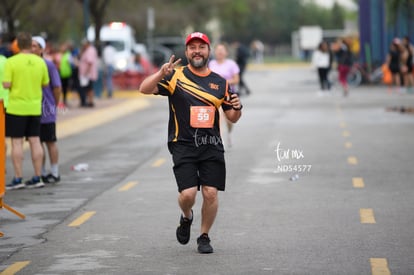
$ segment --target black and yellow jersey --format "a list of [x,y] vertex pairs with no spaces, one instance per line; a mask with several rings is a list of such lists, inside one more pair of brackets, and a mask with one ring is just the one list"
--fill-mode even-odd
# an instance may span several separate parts
[[[183,66],[174,70],[172,74],[161,80],[158,84],[158,94],[168,96],[169,100],[169,114],[168,142],[190,142],[197,146],[204,145],[216,145],[219,149],[223,149],[220,133],[220,123],[219,108],[222,107],[224,111],[233,108],[227,100],[231,92],[227,81],[219,75],[209,70],[207,74],[201,75],[194,72],[187,66]],[[211,126],[203,127],[194,126],[193,117],[193,110],[198,108],[210,110],[215,115],[211,117]]]

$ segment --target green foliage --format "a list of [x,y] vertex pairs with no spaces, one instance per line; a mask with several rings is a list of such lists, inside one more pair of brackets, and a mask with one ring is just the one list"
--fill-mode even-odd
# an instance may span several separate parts
[[[176,0],[172,1],[158,0],[147,1],[143,0],[88,0],[90,8],[89,20],[91,24],[98,25],[112,21],[124,21],[136,28],[138,41],[145,41],[147,34],[147,10],[150,6],[155,10],[155,26],[154,35],[183,35],[191,29],[206,31],[206,23],[213,18],[219,19],[223,38],[227,40],[239,40],[247,43],[255,39],[259,39],[267,43],[290,43],[291,33],[303,25],[319,25],[326,29],[335,29],[342,28],[344,19],[346,15],[344,9],[337,4],[331,9],[319,6],[312,0],[203,0]],[[0,19],[12,18],[8,21],[14,22],[17,20],[21,23],[12,31],[25,30],[35,33],[46,32],[50,38],[56,41],[61,41],[71,38],[79,41],[82,37],[84,27],[83,0],[48,1],[44,0],[0,0]]]
[[332,8],[331,13],[331,21],[333,29],[342,29],[344,26],[345,14],[344,9],[337,3],[339,2],[335,2]]
[[404,15],[412,16],[413,11],[414,7],[414,0],[386,0],[387,14],[387,20],[389,24],[393,24],[396,22],[399,12],[406,14]]

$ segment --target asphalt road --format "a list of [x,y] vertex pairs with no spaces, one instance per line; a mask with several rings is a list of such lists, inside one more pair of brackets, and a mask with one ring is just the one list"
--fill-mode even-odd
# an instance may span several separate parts
[[[31,190],[8,191],[4,201],[27,216],[22,220],[5,210],[1,211],[1,230],[5,235],[0,242],[0,274],[265,274],[414,274],[414,198],[413,178],[414,114],[388,111],[389,107],[414,107],[414,95],[388,94],[386,87],[366,86],[351,90],[350,96],[345,99],[337,88],[331,96],[318,96],[316,74],[309,67],[258,67],[247,72],[246,79],[253,92],[251,96],[242,98],[244,106],[242,119],[235,126],[232,135],[232,147],[227,149],[227,191],[220,194],[219,214],[210,235],[215,252],[210,255],[199,255],[195,249],[200,227],[200,195],[194,209],[195,218],[190,243],[184,247],[174,239],[180,213],[176,202],[177,192],[166,143],[168,110],[165,98],[152,96],[131,99],[129,104],[149,103],[140,109],[60,139],[62,181],[59,185]],[[78,163],[88,163],[89,170],[81,172],[71,171],[70,167]],[[31,174],[30,157],[27,153],[24,173]],[[82,120],[78,120],[78,125],[68,125],[69,129],[81,127]],[[103,115],[97,115],[94,119],[97,124]],[[85,119],[92,114],[84,113]],[[110,109],[109,115],[117,109]]]

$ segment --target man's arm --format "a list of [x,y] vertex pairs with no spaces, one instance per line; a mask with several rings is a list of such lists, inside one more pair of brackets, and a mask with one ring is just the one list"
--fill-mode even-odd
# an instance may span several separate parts
[[52,89],[53,96],[55,101],[55,106],[58,106],[62,89],[62,85],[58,70],[56,66],[56,65],[53,64],[53,65],[49,67],[49,75],[50,85]]
[[158,82],[159,82],[166,76],[172,73],[175,66],[179,64],[181,60],[182,59],[179,59],[174,62],[174,60],[175,56],[173,54],[170,58],[169,62],[166,63],[162,65],[159,71],[151,75],[144,79],[139,88],[139,92],[146,94],[153,94],[157,92],[158,91],[157,86]]
[[164,75],[162,71],[163,71],[162,67],[160,70],[144,79],[139,88],[139,91],[144,94],[153,94],[157,92],[158,91],[157,84],[163,79]]
[[55,101],[55,105],[58,106],[60,98],[61,93],[62,91],[62,89],[59,85],[58,87],[54,87],[53,90],[53,94]]
[[226,116],[226,117],[230,122],[235,123],[238,121],[241,116],[241,111],[242,107],[243,107],[237,94],[231,94],[231,97],[230,102],[233,108],[225,111],[224,112]]

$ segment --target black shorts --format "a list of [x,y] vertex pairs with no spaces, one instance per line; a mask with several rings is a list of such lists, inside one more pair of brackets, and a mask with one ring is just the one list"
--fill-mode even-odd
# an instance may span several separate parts
[[40,133],[40,141],[43,142],[55,142],[57,141],[56,132],[56,123],[52,122],[53,123],[49,123],[41,124]]
[[400,73],[400,66],[397,64],[390,64],[389,66],[389,70],[390,70],[392,74],[396,74]]
[[218,150],[212,145],[208,145],[197,147],[191,144],[180,143],[176,142],[169,143],[169,148],[172,155],[174,165],[173,169],[175,176],[179,192],[185,189],[197,186],[199,191],[201,185],[216,187],[219,191],[225,191],[225,186],[226,170],[225,165],[224,152]]
[[16,138],[29,137],[34,137],[40,135],[40,122],[41,116],[19,116],[6,113],[5,121],[6,127],[6,137]]

